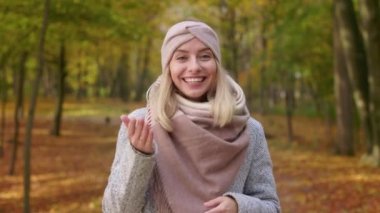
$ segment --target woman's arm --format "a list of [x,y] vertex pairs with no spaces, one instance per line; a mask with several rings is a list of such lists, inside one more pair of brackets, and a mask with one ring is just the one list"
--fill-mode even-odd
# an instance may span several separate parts
[[103,212],[110,212],[114,213],[123,212],[141,212],[145,204],[145,196],[154,166],[154,162],[153,155],[145,155],[133,149],[128,139],[128,131],[124,124],[122,124],[118,136],[115,157],[112,166],[107,186],[105,190],[102,204]]
[[276,186],[272,170],[272,164],[263,129],[260,123],[252,119],[247,123],[250,130],[251,140],[253,140],[253,156],[249,173],[244,185],[243,193],[229,192],[225,194],[234,198],[238,205],[239,213],[246,213],[253,212],[257,213],[261,212],[265,213],[280,212],[280,205],[276,190]]

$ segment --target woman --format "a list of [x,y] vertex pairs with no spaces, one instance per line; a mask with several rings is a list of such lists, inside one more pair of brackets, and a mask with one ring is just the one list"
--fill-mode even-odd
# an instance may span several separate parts
[[103,212],[196,212],[214,213],[219,212],[281,212],[272,170],[272,165],[263,130],[259,122],[250,117],[242,89],[227,74],[221,65],[221,56],[218,38],[214,30],[204,23],[193,21],[185,21],[176,24],[167,31],[161,50],[162,74],[147,92],[147,107],[135,111],[128,115],[121,116],[122,124],[118,137],[115,157],[103,200]]

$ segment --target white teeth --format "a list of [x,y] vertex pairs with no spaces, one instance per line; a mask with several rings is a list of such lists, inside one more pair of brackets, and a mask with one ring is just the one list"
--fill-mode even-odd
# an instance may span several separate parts
[[204,79],[202,78],[185,78],[184,80],[187,82],[200,82]]

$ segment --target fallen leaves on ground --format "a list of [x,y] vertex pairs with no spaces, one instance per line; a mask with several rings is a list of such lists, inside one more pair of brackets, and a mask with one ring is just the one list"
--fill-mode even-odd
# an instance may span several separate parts
[[[118,116],[111,117],[109,122],[105,122],[104,116],[86,116],[72,117],[63,120],[62,133],[61,137],[55,137],[50,135],[51,121],[44,116],[37,118],[33,132],[32,146],[31,183],[31,204],[32,212],[101,212],[101,199],[108,177],[115,149],[116,136],[120,125]],[[22,212],[23,202],[23,140],[20,140],[19,145],[17,162],[15,175],[11,176],[7,175],[9,164],[11,145],[9,142],[5,143],[5,156],[1,159],[0,176],[0,212]],[[10,141],[13,125],[10,121],[6,126],[6,141]],[[22,124],[21,138],[23,138],[24,132]]]
[[380,212],[380,169],[361,166],[359,163],[360,156],[352,157],[332,155],[333,145],[328,143],[331,139],[332,135],[328,135],[334,130],[327,130],[323,121],[317,119],[295,118],[294,125],[296,140],[292,142],[287,142],[286,133],[285,118],[280,116],[267,116],[261,118],[263,125],[268,127],[266,131],[270,137],[268,142],[274,167],[274,172],[283,213],[304,212],[345,212],[362,213]]
[[[278,192],[281,202],[283,213],[305,212],[380,212],[380,169],[364,167],[358,164],[358,157],[346,157],[332,155],[328,147],[331,147],[329,136],[323,122],[317,119],[303,118],[295,118],[294,122],[295,136],[296,140],[291,143],[286,141],[286,133],[285,118],[281,116],[256,116],[262,123],[268,136],[268,142],[273,162]],[[52,123],[46,116],[37,117],[32,142],[32,159],[31,200],[32,212],[101,212],[101,199],[108,177],[115,149],[116,138],[120,123],[117,116],[111,115],[111,122],[105,122],[104,115],[85,115],[72,113],[76,115],[63,119],[62,137],[54,137],[48,134]],[[5,143],[5,155],[0,161],[0,212],[22,212],[23,186],[23,162],[22,158],[23,148],[21,139],[15,176],[6,175],[8,169],[10,153],[10,143]],[[6,135],[7,141],[11,138],[13,125],[9,120],[6,126]],[[75,104],[71,103],[65,107],[75,110]]]

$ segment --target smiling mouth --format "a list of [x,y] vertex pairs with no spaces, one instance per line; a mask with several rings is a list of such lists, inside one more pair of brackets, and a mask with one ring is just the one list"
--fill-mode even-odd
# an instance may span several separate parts
[[199,83],[204,81],[205,79],[205,77],[191,77],[187,78],[184,78],[183,80],[188,83]]

